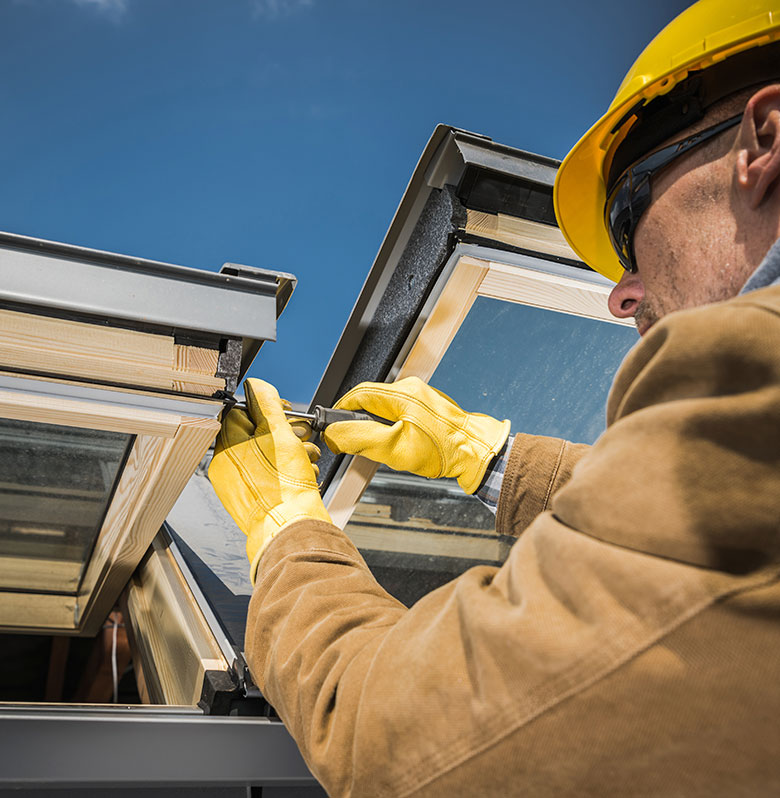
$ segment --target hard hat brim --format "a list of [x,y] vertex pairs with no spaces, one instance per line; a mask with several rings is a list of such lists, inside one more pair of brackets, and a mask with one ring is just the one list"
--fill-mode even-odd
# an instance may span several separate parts
[[619,112],[604,117],[585,134],[566,157],[559,168],[554,187],[553,199],[556,217],[562,233],[574,251],[587,265],[616,283],[624,272],[614,250],[606,228],[604,213],[606,190],[602,174],[604,155],[597,143],[620,117]]

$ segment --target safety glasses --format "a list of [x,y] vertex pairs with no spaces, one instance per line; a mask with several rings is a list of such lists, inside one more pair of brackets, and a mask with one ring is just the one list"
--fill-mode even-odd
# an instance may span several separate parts
[[605,218],[611,242],[624,269],[634,274],[637,270],[633,246],[633,238],[638,222],[651,201],[650,178],[680,156],[737,124],[744,114],[740,113],[713,126],[700,131],[689,137],[655,151],[624,171],[609,192],[605,207]]

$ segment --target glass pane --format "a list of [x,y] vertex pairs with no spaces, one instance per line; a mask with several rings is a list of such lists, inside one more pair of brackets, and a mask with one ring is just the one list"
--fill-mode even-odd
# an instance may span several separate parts
[[[511,419],[513,433],[524,432],[561,437],[577,442],[592,443],[605,428],[605,403],[612,379],[628,349],[638,340],[636,331],[629,327],[493,299],[477,298],[429,383],[455,399],[464,409]],[[475,498],[464,494],[454,480],[429,480],[381,468],[369,486],[345,530],[360,549],[380,582],[407,605],[474,564],[501,564],[515,539],[495,534],[495,516]]]
[[582,443],[593,443],[605,428],[606,399],[614,376],[624,356],[639,339],[635,328],[489,298],[478,297],[429,383],[449,395],[465,409],[512,420],[512,431],[548,435]]
[[60,593],[73,593],[77,590],[83,568],[91,552],[133,436],[127,434],[13,420],[0,419],[0,587],[6,589]]

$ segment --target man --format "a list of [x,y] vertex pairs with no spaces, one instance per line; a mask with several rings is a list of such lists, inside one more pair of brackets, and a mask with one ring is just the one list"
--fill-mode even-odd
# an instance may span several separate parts
[[766,795],[780,792],[780,273],[780,44],[780,10],[765,0],[700,0],[661,32],[633,66],[610,109],[565,159],[556,182],[556,207],[562,230],[582,259],[618,282],[608,301],[615,316],[633,316],[643,337],[621,366],[609,397],[607,430],[592,448],[518,433],[507,448],[508,424],[463,410],[418,381],[358,386],[339,405],[378,413],[397,423],[347,422],[329,427],[325,441],[337,451],[360,452],[427,476],[454,476],[470,494],[504,469],[496,521],[498,532],[519,536],[503,568],[476,567],[406,609],[381,589],[348,539],[328,521],[305,448],[291,431],[274,388],[257,380],[247,384],[249,415],[233,410],[226,419],[209,475],[221,499],[246,534],[256,587],[248,617],[247,653],[254,678],[290,729],[312,770],[332,795],[406,796],[543,795]]

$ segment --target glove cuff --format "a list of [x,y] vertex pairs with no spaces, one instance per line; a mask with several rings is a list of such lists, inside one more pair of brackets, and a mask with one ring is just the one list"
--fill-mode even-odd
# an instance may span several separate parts
[[316,500],[309,502],[301,501],[302,506],[293,507],[292,504],[280,505],[273,509],[274,518],[269,514],[264,517],[263,522],[255,524],[249,531],[246,547],[248,558],[250,562],[250,580],[254,586],[260,560],[270,542],[281,532],[289,526],[300,521],[322,521],[333,523],[318,494],[316,494]]
[[484,479],[487,470],[493,460],[499,453],[506,442],[511,430],[511,422],[507,420],[499,421],[491,417],[472,414],[469,418],[468,428],[470,433],[476,437],[481,445],[474,453],[474,458],[469,462],[469,466],[458,479],[459,484],[466,494],[472,494],[478,489]]

